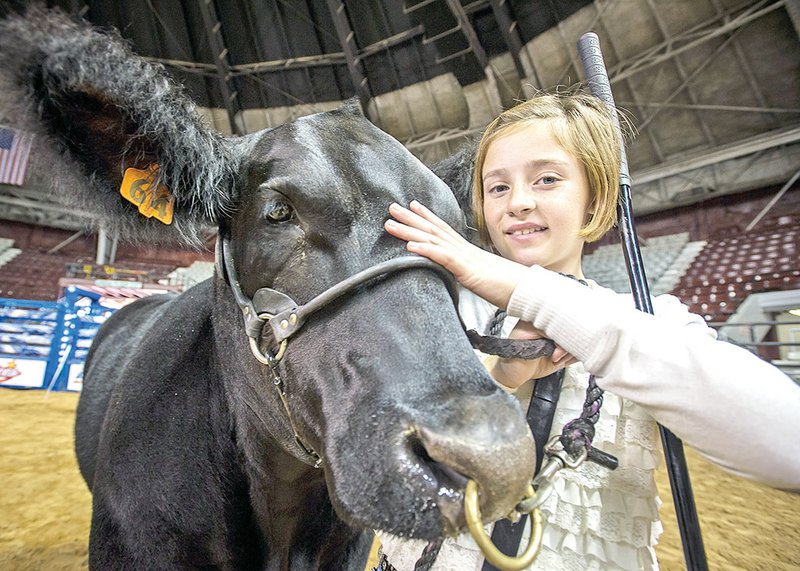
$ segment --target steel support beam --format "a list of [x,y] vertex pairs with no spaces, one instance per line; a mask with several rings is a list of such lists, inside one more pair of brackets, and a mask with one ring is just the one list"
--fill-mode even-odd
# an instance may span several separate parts
[[327,0],[327,4],[334,23],[338,39],[344,53],[349,73],[355,89],[363,108],[366,109],[368,104],[372,97],[371,90],[366,76],[363,70],[362,62],[358,52],[358,48],[354,32],[343,1],[339,0]]
[[788,14],[798,36],[800,39],[800,0],[785,0],[785,8]]
[[98,231],[96,238],[96,255],[95,262],[99,265],[105,265],[109,263],[109,257],[110,239],[105,228],[101,226]]
[[690,158],[682,158],[668,161],[653,167],[632,173],[632,178],[636,184],[642,184],[715,164],[724,161],[739,158],[763,150],[794,143],[800,141],[800,125],[762,134],[728,145],[716,148],[706,153],[698,152],[692,152]]
[[521,79],[526,77],[527,73],[520,58],[520,54],[522,51],[522,43],[517,26],[517,22],[512,19],[507,0],[489,0],[494,16],[507,47],[512,58],[518,75]]
[[243,130],[235,119],[240,109],[237,92],[233,86],[228,59],[228,51],[221,33],[221,23],[218,18],[214,0],[199,0],[198,2],[206,30],[207,37],[213,54],[218,84],[229,119],[231,131],[238,135],[244,135]]
[[747,226],[743,232],[749,232],[769,211],[785,193],[800,177],[800,169],[794,173],[794,175],[783,186],[778,192]]
[[488,58],[467,15],[459,0],[446,0],[447,5],[458,23],[461,27],[461,30],[465,37],[481,68],[486,71],[488,64]]

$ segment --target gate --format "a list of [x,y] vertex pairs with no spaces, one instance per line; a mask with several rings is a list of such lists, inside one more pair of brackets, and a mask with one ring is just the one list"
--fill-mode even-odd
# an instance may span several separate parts
[[100,294],[71,286],[66,289],[64,298],[56,302],[0,298],[0,387],[27,389],[44,389],[60,391],[81,391],[83,368],[88,350],[99,326],[109,317],[114,309],[99,304]]

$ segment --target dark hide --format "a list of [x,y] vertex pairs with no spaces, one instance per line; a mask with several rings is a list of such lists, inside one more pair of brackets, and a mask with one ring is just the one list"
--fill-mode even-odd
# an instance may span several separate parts
[[[490,520],[506,515],[523,495],[534,463],[533,442],[517,403],[492,382],[470,348],[440,274],[416,268],[374,280],[316,313],[290,342],[279,369],[286,385],[288,405],[300,436],[323,457],[322,469],[314,469],[294,441],[292,429],[267,367],[258,363],[249,350],[240,312],[227,282],[219,275],[177,296],[149,298],[119,311],[102,327],[89,354],[76,423],[76,447],[80,468],[94,496],[89,562],[92,569],[363,569],[374,529],[428,539],[463,528],[463,475],[479,482],[483,514]],[[221,224],[230,229],[233,258],[246,296],[268,285],[304,302],[357,271],[404,254],[404,244],[382,231],[388,204],[418,198],[455,226],[462,222],[461,210],[445,185],[393,139],[365,120],[357,103],[239,139],[226,139],[206,129],[162,70],[136,57],[116,40],[56,15],[36,12],[25,19],[12,18],[0,23],[0,81],[22,99],[28,119],[56,150],[48,156],[82,173],[82,185],[63,189],[124,230],[146,240],[191,240],[201,224]],[[146,166],[153,161],[161,165],[164,181],[176,197],[176,223],[168,227],[140,216],[118,196],[121,175],[127,165]],[[265,350],[275,349],[269,332],[262,341]]]

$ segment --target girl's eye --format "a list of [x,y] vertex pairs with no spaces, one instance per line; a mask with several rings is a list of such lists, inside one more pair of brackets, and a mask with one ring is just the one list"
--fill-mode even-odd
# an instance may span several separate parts
[[490,186],[487,193],[494,194],[500,193],[505,191],[509,189],[508,185],[502,184],[498,184],[496,185]]
[[551,185],[555,184],[559,181],[558,180],[555,176],[549,175],[545,175],[539,179],[539,182],[544,185]]
[[266,211],[266,217],[270,222],[277,223],[287,222],[294,217],[294,209],[286,200],[275,200],[268,205]]

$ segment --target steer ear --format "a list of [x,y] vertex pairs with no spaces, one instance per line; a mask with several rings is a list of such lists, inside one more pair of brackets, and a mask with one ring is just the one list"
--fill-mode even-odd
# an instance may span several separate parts
[[476,245],[480,245],[480,240],[475,225],[472,200],[472,180],[475,163],[475,156],[479,141],[475,138],[469,138],[454,154],[436,163],[432,168],[433,172],[445,182],[451,190],[455,197],[463,214],[465,224],[462,234]]
[[[134,54],[121,38],[113,32],[101,32],[82,22],[73,21],[61,13],[31,8],[22,16],[13,14],[0,23],[0,107],[4,112],[16,104],[15,123],[39,134],[35,156],[46,157],[48,180],[62,200],[96,214],[109,229],[128,238],[162,242],[199,243],[198,232],[204,227],[225,217],[231,209],[234,178],[237,167],[235,145],[207,127],[178,85],[169,78],[163,68]],[[170,204],[174,215],[169,219]]]

